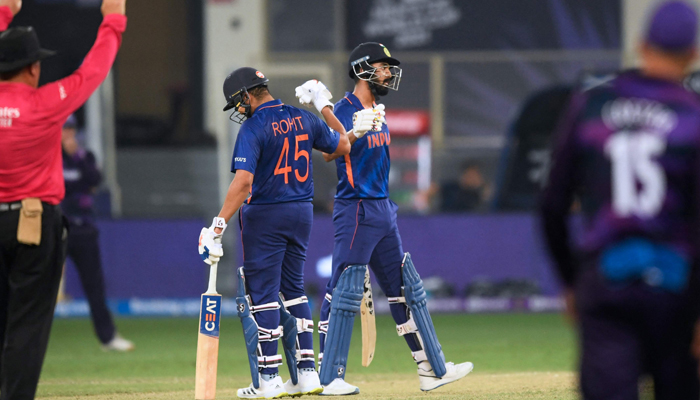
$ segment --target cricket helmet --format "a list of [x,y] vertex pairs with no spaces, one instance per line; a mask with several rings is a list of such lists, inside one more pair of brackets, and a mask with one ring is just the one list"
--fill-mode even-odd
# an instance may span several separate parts
[[[224,81],[223,90],[227,104],[222,111],[227,111],[231,109],[236,109],[230,118],[236,122],[240,123],[251,116],[250,104],[243,104],[248,95],[248,91],[254,88],[262,86],[266,86],[269,81],[262,72],[254,68],[248,67],[242,67],[232,72]],[[244,113],[239,113],[239,108],[244,108]]]
[[[389,91],[386,89],[398,90],[399,85],[402,73],[399,60],[392,57],[388,49],[382,44],[375,42],[366,42],[359,45],[351,52],[348,63],[349,65],[349,76],[353,79],[357,78],[368,82],[375,95],[386,95]],[[390,70],[391,78],[381,83],[378,82],[377,68],[370,65],[377,62],[385,62],[390,65]]]

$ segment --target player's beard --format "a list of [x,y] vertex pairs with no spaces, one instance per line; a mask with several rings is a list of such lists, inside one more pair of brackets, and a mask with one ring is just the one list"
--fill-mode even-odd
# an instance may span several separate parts
[[389,89],[388,87],[372,82],[370,82],[369,86],[372,93],[375,97],[382,97],[388,95]]

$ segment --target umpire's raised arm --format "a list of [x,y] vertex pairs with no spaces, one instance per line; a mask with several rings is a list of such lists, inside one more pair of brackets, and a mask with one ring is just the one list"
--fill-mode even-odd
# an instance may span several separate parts
[[45,118],[63,121],[86,101],[105,79],[113,64],[122,40],[122,33],[126,30],[127,19],[125,15],[125,6],[126,0],[103,0],[101,9],[104,18],[99,28],[95,43],[85,58],[81,66],[72,74],[65,78],[41,87],[36,93],[38,104],[44,104],[43,110]]
[[0,31],[5,31],[15,15],[20,11],[22,4],[22,0],[0,0]]

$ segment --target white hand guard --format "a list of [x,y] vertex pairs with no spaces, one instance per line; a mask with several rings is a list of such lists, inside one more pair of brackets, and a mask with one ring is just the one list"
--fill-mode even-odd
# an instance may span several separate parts
[[330,101],[332,95],[323,83],[317,80],[309,80],[302,85],[296,88],[295,91],[296,96],[302,105],[310,106],[312,103],[320,113],[327,105],[333,110],[333,105]]
[[363,137],[368,131],[372,131],[376,132],[382,130],[382,125],[386,122],[384,117],[385,113],[383,104],[380,104],[371,109],[364,109],[353,114],[353,133],[358,139]]
[[[202,228],[200,233],[198,249],[200,256],[204,262],[210,265],[218,262],[223,255],[223,249],[221,243],[222,236],[227,226],[223,218],[215,217],[212,224],[209,228]],[[215,228],[222,228],[222,232],[218,234],[215,232]]]

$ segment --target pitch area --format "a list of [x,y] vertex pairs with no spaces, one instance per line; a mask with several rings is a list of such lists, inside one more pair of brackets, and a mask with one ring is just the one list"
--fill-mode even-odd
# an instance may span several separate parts
[[[359,326],[355,326],[347,379],[361,388],[361,395],[352,398],[358,399],[576,399],[574,375],[571,371],[575,364],[574,337],[572,330],[558,314],[501,314],[497,315],[437,315],[434,319],[447,359],[454,362],[473,361],[476,369],[463,380],[428,393],[419,392],[415,366],[403,339],[396,335],[393,320],[385,315],[377,318],[377,348],[374,361],[369,368],[361,367],[361,338]],[[117,321],[120,333],[136,343],[136,351],[129,353],[106,353],[100,350],[89,320],[55,320],[37,397],[44,399],[87,398],[96,400],[113,399],[193,399],[197,319],[122,319]],[[247,386],[250,380],[240,325],[234,317],[222,320],[217,399],[236,398],[236,388]],[[281,371],[284,380],[288,379],[285,365]]]

